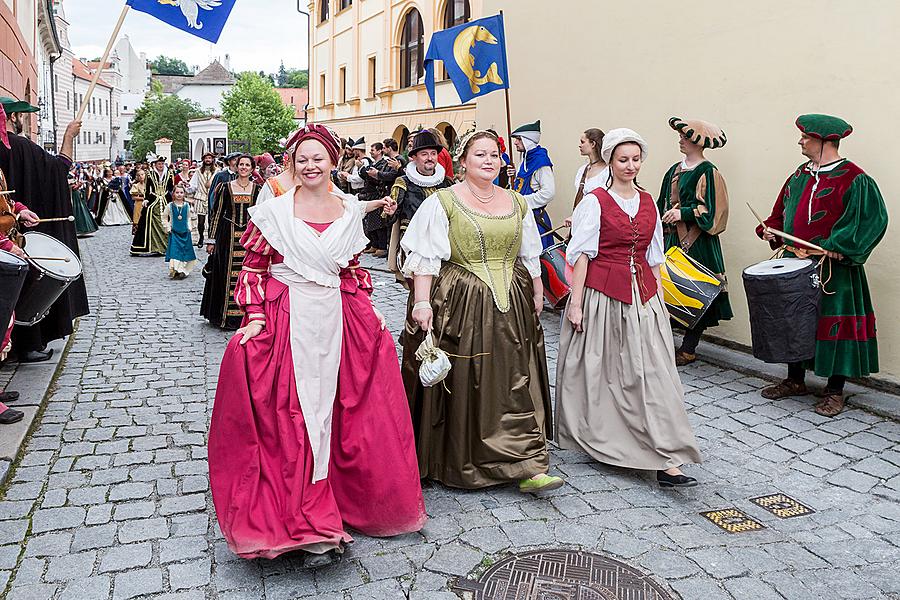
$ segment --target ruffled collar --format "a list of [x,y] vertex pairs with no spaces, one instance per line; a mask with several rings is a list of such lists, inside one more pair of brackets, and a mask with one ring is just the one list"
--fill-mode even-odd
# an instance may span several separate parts
[[423,175],[418,172],[414,162],[410,160],[405,169],[405,175],[411,182],[421,187],[434,187],[442,183],[445,179],[446,174],[443,166],[436,163],[434,175],[429,176]]

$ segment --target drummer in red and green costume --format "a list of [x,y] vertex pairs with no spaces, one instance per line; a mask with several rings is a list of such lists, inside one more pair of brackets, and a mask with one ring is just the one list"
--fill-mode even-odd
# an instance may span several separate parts
[[[878,371],[878,358],[875,317],[863,265],[885,234],[889,216],[876,182],[857,165],[839,155],[840,140],[851,134],[853,128],[841,118],[812,114],[799,117],[796,123],[801,132],[800,145],[802,154],[809,159],[788,178],[765,225],[821,246],[827,254],[823,268],[823,293],[820,306],[815,358],[806,362],[788,364],[788,379],[762,390],[763,397],[774,399],[807,394],[805,371],[810,368],[818,375],[829,379],[821,400],[816,406],[816,412],[824,416],[836,416],[844,407],[844,383],[847,378],[863,377]],[[807,257],[817,253],[790,246],[761,225],[756,233],[775,248],[785,245],[787,256]]]
[[[676,246],[724,280],[725,266],[719,236],[726,228],[728,216],[728,194],[725,181],[716,166],[705,158],[704,150],[710,148],[722,148],[728,139],[720,128],[708,122],[671,117],[669,124],[679,135],[679,148],[686,158],[671,167],[664,177],[657,205],[666,231],[666,250]],[[727,292],[722,291],[696,325],[686,331],[681,346],[675,353],[676,365],[683,366],[696,361],[696,349],[705,328],[717,326],[720,321],[731,319],[733,315]]]

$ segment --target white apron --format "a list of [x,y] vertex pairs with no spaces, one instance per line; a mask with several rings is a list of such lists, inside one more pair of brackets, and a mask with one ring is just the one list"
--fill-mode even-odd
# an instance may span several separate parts
[[271,266],[271,275],[289,287],[291,348],[296,386],[314,461],[313,483],[327,478],[330,455],[333,407],[336,396],[340,361],[343,319],[339,275],[353,257],[364,249],[368,242],[362,227],[364,205],[354,199],[343,198],[345,213],[320,234],[293,214],[293,189],[278,199],[249,209],[252,221],[272,247],[285,258],[283,264]]

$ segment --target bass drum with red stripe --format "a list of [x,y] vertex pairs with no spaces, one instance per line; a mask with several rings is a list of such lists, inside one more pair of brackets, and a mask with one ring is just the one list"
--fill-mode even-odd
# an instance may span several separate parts
[[568,300],[570,293],[570,283],[573,270],[566,261],[566,242],[562,242],[546,248],[540,256],[541,272],[544,296],[548,303],[555,309],[562,309]]

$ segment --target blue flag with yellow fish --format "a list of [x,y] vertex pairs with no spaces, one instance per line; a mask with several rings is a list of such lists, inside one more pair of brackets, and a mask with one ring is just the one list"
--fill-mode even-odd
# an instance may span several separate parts
[[236,0],[127,0],[126,4],[136,10],[150,15],[172,26],[213,43],[217,42],[235,4]]
[[448,76],[453,83],[462,103],[500,89],[507,89],[509,84],[503,15],[497,15],[462,24],[449,29],[437,32],[433,34],[425,59],[426,85],[433,107],[435,103],[435,61],[442,61]]

